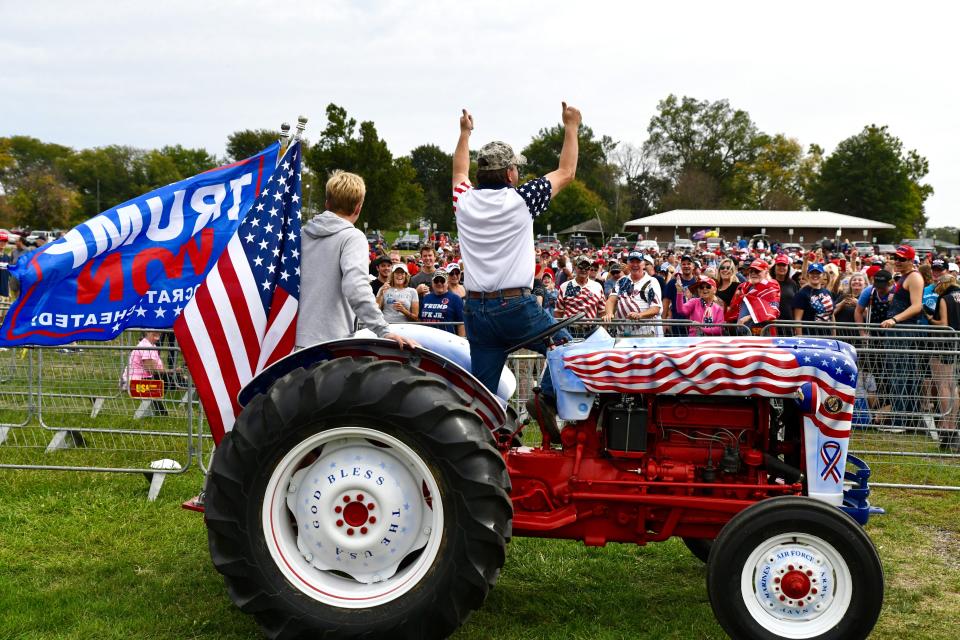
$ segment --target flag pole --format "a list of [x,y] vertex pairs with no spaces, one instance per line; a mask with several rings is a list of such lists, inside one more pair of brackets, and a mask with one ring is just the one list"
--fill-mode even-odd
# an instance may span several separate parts
[[285,122],[281,124],[281,131],[279,140],[280,144],[280,148],[277,157],[277,164],[278,166],[289,145],[290,131],[291,125]]
[[293,139],[294,142],[299,142],[305,129],[308,119],[306,116],[300,115],[297,120],[296,130]]

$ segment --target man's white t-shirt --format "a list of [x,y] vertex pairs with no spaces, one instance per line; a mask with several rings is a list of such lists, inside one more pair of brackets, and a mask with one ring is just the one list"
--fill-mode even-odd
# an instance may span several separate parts
[[469,291],[494,292],[499,290],[532,286],[536,267],[533,231],[533,219],[546,210],[551,198],[552,185],[546,178],[541,177],[514,188],[506,186],[499,188],[474,188],[467,180],[454,187],[453,200],[465,277],[464,287]]

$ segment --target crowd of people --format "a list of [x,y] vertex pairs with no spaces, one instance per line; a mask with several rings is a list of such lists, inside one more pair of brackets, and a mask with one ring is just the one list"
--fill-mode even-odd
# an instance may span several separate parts
[[[539,302],[559,320],[582,312],[588,320],[619,321],[619,335],[701,335],[740,334],[848,336],[850,329],[837,324],[855,323],[888,327],[907,324],[955,326],[954,292],[960,288],[960,257],[917,256],[913,248],[904,244],[892,255],[861,258],[856,249],[833,252],[818,249],[803,253],[774,253],[769,250],[733,249],[725,252],[698,250],[689,253],[564,249],[539,251],[533,290]],[[394,307],[393,322],[439,320],[416,313],[420,302],[436,283],[462,299],[466,292],[461,283],[464,268],[457,243],[438,246],[426,242],[418,252],[402,257],[400,252],[371,249],[370,278],[375,295],[385,285],[395,288],[390,277],[397,272],[407,279],[402,288],[415,290],[418,300],[408,290],[400,307]],[[444,322],[458,322],[450,316],[444,316]]]
[[[688,252],[565,248],[538,251],[532,292],[545,310],[559,320],[583,312],[585,319],[572,333],[582,338],[602,322],[615,336],[672,336],[763,335],[837,337],[863,349],[854,424],[876,423],[881,415],[907,415],[906,425],[921,429],[923,412],[936,416],[947,446],[960,450],[950,429],[958,415],[956,338],[933,339],[932,327],[941,326],[960,331],[960,257],[918,256],[910,245],[899,246],[894,254],[863,256],[852,246],[788,253],[774,246],[762,249],[738,246],[709,250],[705,247]],[[438,246],[428,243],[409,256],[371,249],[371,283],[380,305],[392,322],[442,323],[441,328],[463,335],[463,272],[471,266],[464,263],[455,242]],[[876,355],[888,346],[889,355]]]

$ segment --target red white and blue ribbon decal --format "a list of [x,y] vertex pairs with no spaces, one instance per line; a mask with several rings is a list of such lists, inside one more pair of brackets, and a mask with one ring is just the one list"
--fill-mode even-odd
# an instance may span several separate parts
[[820,451],[820,457],[825,466],[821,474],[821,478],[826,481],[828,477],[839,483],[841,480],[841,474],[837,467],[839,463],[841,455],[841,446],[838,442],[830,440],[823,444]]

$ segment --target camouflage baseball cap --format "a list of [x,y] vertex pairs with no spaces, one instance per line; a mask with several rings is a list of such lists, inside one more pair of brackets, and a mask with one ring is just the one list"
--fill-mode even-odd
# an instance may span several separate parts
[[526,163],[526,159],[521,155],[515,154],[512,148],[509,144],[499,141],[493,141],[481,147],[478,156],[478,170],[495,170],[502,169],[512,166],[522,165]]

